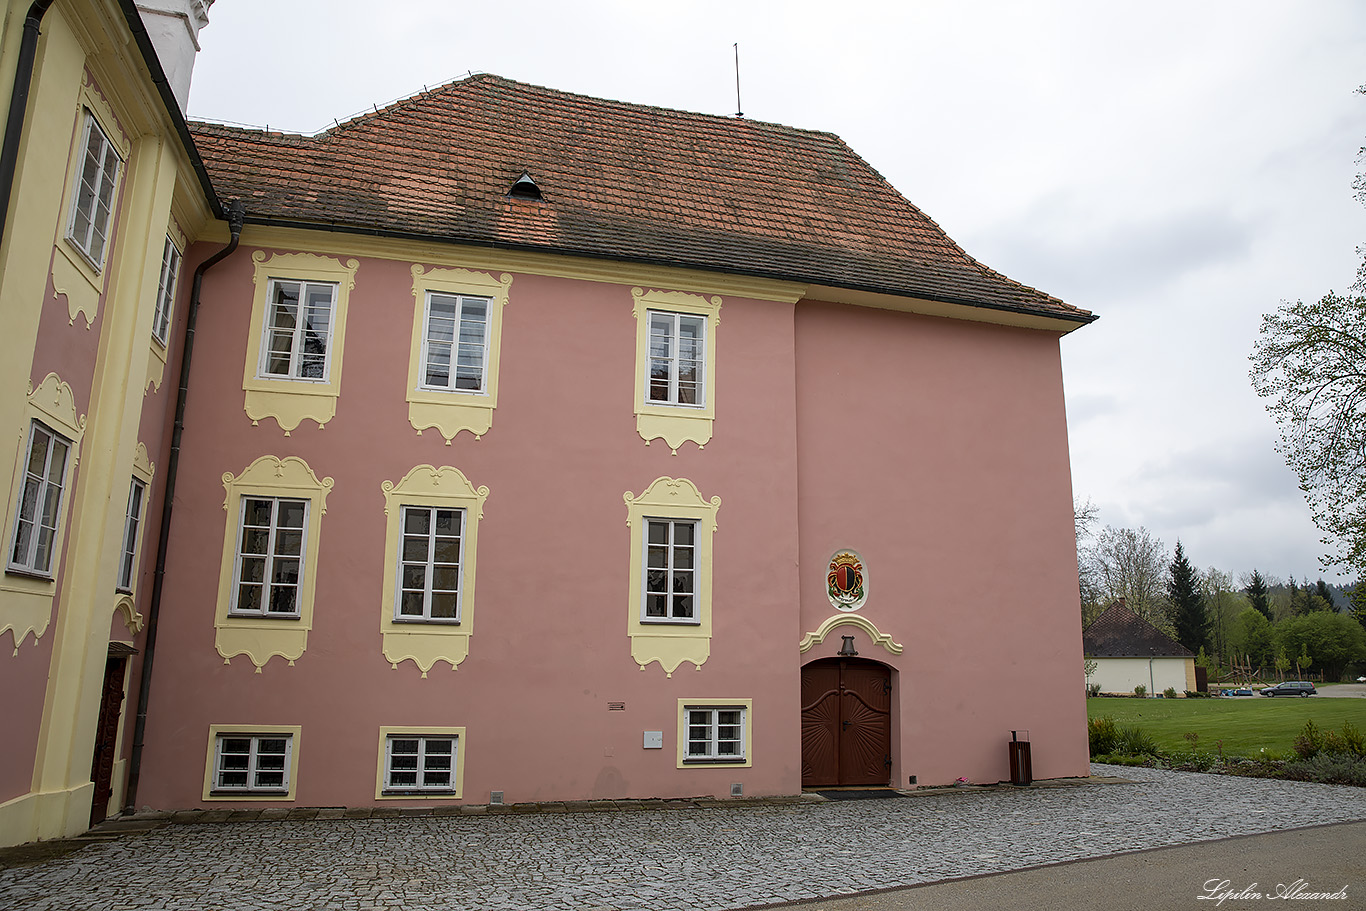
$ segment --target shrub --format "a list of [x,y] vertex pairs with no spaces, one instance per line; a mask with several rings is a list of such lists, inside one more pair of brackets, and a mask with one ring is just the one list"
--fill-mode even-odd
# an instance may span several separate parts
[[1341,736],[1348,752],[1360,757],[1366,757],[1366,738],[1360,730],[1350,721],[1343,721]]
[[1132,756],[1157,756],[1159,752],[1156,742],[1146,731],[1137,727],[1124,727],[1118,729],[1117,751]]
[[1093,697],[1099,696],[1101,688],[1101,684],[1097,683],[1087,685],[1087,692],[1088,696]]
[[1146,696],[1147,689],[1145,685],[1139,684],[1134,689],[1134,694],[1140,698]]
[[1177,690],[1173,687],[1168,687],[1163,692],[1163,698],[1172,699],[1177,698]]
[[1310,760],[1322,751],[1324,747],[1324,737],[1311,719],[1306,722],[1304,727],[1294,740],[1293,747],[1295,753],[1302,760]]
[[1088,720],[1088,732],[1091,756],[1095,757],[1114,752],[1119,736],[1114,719],[1109,716]]
[[1287,763],[1284,770],[1287,777],[1298,780],[1347,785],[1366,786],[1366,759],[1353,754],[1334,754],[1326,752],[1321,752],[1311,758]]

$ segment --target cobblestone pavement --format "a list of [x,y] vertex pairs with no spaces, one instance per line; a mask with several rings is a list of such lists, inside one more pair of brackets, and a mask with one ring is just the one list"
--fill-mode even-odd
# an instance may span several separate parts
[[1128,777],[1130,784],[946,792],[909,798],[599,812],[175,824],[87,847],[43,863],[0,870],[0,906],[15,911],[166,909],[294,909],[426,909],[596,911],[728,909],[921,883],[1161,846],[1331,822],[1366,819],[1366,789],[1097,765],[1092,774]]

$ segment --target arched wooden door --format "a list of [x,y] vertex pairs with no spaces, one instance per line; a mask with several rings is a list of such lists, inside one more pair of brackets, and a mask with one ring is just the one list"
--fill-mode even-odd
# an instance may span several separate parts
[[831,658],[814,662],[802,668],[802,787],[849,786],[884,786],[889,783],[891,763],[891,692],[890,669],[876,662],[854,658]]

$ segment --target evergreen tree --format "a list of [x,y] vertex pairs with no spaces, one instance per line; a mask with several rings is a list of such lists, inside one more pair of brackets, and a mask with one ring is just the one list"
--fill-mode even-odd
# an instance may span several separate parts
[[1176,639],[1194,653],[1208,641],[1209,623],[1198,574],[1186,556],[1179,539],[1171,565],[1167,592],[1171,610],[1171,620],[1176,633]]
[[1244,590],[1248,596],[1251,604],[1258,611],[1269,621],[1273,619],[1269,601],[1269,593],[1265,579],[1261,576],[1258,570],[1254,569],[1248,584]]
[[1315,594],[1325,600],[1331,610],[1336,610],[1337,606],[1331,591],[1322,578],[1316,582]]

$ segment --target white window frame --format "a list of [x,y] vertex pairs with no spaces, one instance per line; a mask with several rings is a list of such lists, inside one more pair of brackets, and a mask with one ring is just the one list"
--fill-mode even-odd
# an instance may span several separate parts
[[[730,705],[690,704],[683,707],[683,730],[687,738],[681,746],[684,763],[745,763],[747,759],[749,708],[745,705]],[[722,725],[720,718],[721,712],[735,712],[739,715],[738,724]],[[722,740],[720,736],[723,727],[735,729],[733,737]],[[722,752],[721,748],[724,743],[733,745],[734,752]],[[705,753],[694,752],[694,743],[705,746]],[[694,735],[698,729],[704,729],[704,739],[697,739]],[[704,716],[699,722],[698,716]]]
[[[457,734],[420,734],[388,733],[385,739],[385,752],[383,792],[387,794],[453,794],[457,791],[460,738]],[[417,757],[416,769],[405,769],[399,771],[415,773],[416,779],[413,784],[393,784],[393,749],[395,741],[418,741],[418,751],[414,754],[400,754]],[[428,756],[448,757],[449,762],[445,769],[428,769]],[[425,780],[429,772],[436,773],[444,772],[447,776],[446,784],[430,784]],[[428,748],[430,743],[444,741],[451,745],[448,753],[431,753]]]
[[[292,733],[270,733],[220,732],[215,738],[211,794],[255,794],[290,795],[293,766],[294,737]],[[225,769],[223,763],[223,747],[226,740],[249,740],[246,769]],[[262,756],[261,743],[268,740],[284,740],[284,752],[264,754],[281,757],[280,768],[260,768],[260,761]],[[248,777],[245,785],[230,785],[223,783],[224,772],[244,772]],[[260,785],[259,774],[280,772],[282,782],[278,785]]]
[[131,593],[133,580],[137,570],[137,544],[142,512],[146,497],[146,484],[138,478],[132,478],[125,517],[124,532],[116,590],[125,593]]
[[[322,383],[330,382],[333,354],[333,339],[337,329],[339,285],[335,282],[323,282],[288,278],[272,277],[269,281],[261,330],[261,339],[257,375],[258,379]],[[329,289],[327,308],[327,330],[322,336],[322,376],[305,376],[302,356],[308,325],[301,315],[308,302],[310,289]],[[282,285],[294,285],[299,288],[295,306],[293,327],[274,327],[273,320],[277,305],[277,292]],[[273,372],[269,369],[273,356],[271,341],[275,333],[290,333],[291,341],[288,366],[284,372]]]
[[169,233],[166,238],[153,319],[153,337],[164,347],[167,343],[181,259],[181,254]]
[[[80,149],[80,163],[76,172],[66,233],[67,239],[97,271],[102,270],[110,243],[109,233],[114,220],[114,204],[122,158],[92,113],[87,110]],[[87,170],[94,169],[94,186],[87,181]],[[86,222],[85,227],[79,230],[77,226],[78,216]],[[92,136],[97,138],[98,148],[91,149]],[[97,236],[100,244],[95,246]]]
[[[643,526],[641,587],[640,598],[640,621],[645,624],[674,624],[695,625],[701,623],[699,590],[700,558],[700,520],[685,518],[645,516]],[[667,541],[664,545],[666,556],[665,576],[667,585],[663,592],[651,592],[651,571],[658,572],[661,567],[650,567],[651,549],[661,546],[651,543],[651,528],[656,525],[666,525],[668,529]],[[689,548],[692,553],[692,567],[679,569],[674,566],[678,550],[683,547]],[[690,597],[691,616],[674,616],[674,601],[676,597]],[[650,615],[649,610],[651,595],[665,597],[665,616]],[[679,525],[692,528],[692,543],[684,545],[676,544],[676,530]],[[686,591],[673,589],[679,572],[688,572],[692,581],[691,588]]]
[[[451,292],[426,290],[425,295],[422,342],[419,367],[421,379],[419,389],[487,396],[489,384],[488,376],[491,323],[495,302],[492,297]],[[478,388],[459,387],[460,352],[474,349],[474,344],[462,341],[466,324],[466,305],[474,300],[484,305],[483,332],[477,347],[479,357]],[[451,342],[433,340],[433,298],[452,299],[455,303],[454,328]],[[447,381],[444,385],[431,382],[430,375],[434,346],[449,348],[446,361]]]
[[[651,309],[647,311],[647,354],[644,381],[644,402],[650,405],[705,409],[709,391],[706,387],[707,369],[707,315]],[[680,400],[680,354],[681,326],[685,320],[699,326],[695,339],[698,349],[697,357],[693,359],[697,401],[685,402]],[[654,382],[654,367],[657,362],[662,362],[668,366],[668,389],[666,399],[652,397]],[[655,353],[654,346],[657,338],[655,330],[657,320],[667,320],[669,325],[667,353],[661,356]]]
[[[311,502],[308,498],[268,496],[245,493],[240,497],[233,574],[230,581],[231,587],[230,615],[282,619],[298,619],[301,615],[307,569],[308,536]],[[269,501],[272,506],[265,554],[243,554],[243,546],[247,530],[246,512],[249,501]],[[284,502],[297,503],[303,506],[302,522],[297,529],[291,526],[285,530],[299,532],[300,545],[298,554],[276,554],[277,537],[281,529],[279,522],[280,505]],[[254,558],[264,557],[265,564],[260,584],[261,592],[260,608],[244,609],[238,605],[243,582],[241,575],[244,556]],[[277,557],[292,560],[298,563],[297,581],[291,583],[277,583],[273,579]],[[270,611],[271,596],[276,587],[294,589],[293,611]],[[266,526],[251,526],[256,530]]]
[[[63,515],[63,504],[67,476],[74,453],[74,443],[40,421],[33,420],[21,470],[15,518],[9,543],[8,570],[50,578]],[[48,438],[41,476],[35,476],[31,471],[34,449],[40,434]],[[65,447],[58,479],[51,478],[53,452],[56,442]],[[40,504],[45,504],[53,500],[50,516],[51,525],[40,522]],[[25,525],[29,526],[30,533],[21,555],[15,552],[20,549],[20,534]],[[46,550],[39,549],[43,531],[47,532]],[[24,494],[32,487],[36,490],[31,498]]]
[[[404,504],[400,508],[397,572],[398,576],[395,586],[394,621],[405,623],[430,623],[458,625],[461,621],[465,561],[466,523],[467,517],[465,508],[444,506]],[[449,512],[459,517],[457,580],[455,591],[456,608],[454,617],[432,617],[433,578],[437,567],[451,565],[447,563],[438,564],[435,559],[436,529],[436,513]],[[426,557],[424,561],[407,560],[404,546],[408,538],[419,537],[407,532],[407,519],[410,510],[427,512],[430,516],[426,538]],[[419,566],[424,568],[422,615],[402,613],[405,592],[418,592],[417,588],[405,586],[405,568]],[[450,589],[441,589],[441,593],[450,593]]]

